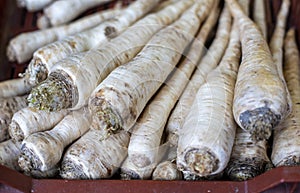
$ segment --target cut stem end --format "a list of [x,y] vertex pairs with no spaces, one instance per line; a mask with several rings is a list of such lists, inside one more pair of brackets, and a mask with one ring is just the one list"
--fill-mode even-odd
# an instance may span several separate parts
[[239,118],[242,128],[251,133],[251,137],[256,140],[258,141],[268,139],[270,138],[272,130],[278,125],[281,119],[281,116],[274,113],[271,109],[266,106],[266,107],[257,108],[253,110],[249,110],[242,113]]
[[29,96],[28,95],[28,100],[29,106],[38,109],[38,110],[57,111],[68,108],[72,107],[73,98],[72,91],[73,91],[71,86],[69,82],[67,81],[63,81],[59,79],[54,76],[52,76],[38,85],[37,87],[33,88]]
[[209,150],[195,150],[197,149],[190,151],[186,154],[185,159],[185,161],[187,165],[187,171],[190,171],[192,175],[193,174],[197,175],[201,177],[210,175],[218,169],[218,165],[219,161]]
[[261,174],[266,171],[266,167],[268,166],[268,162],[267,162],[263,160],[259,159],[252,158],[254,159],[247,159],[243,160],[231,161],[228,165],[228,166],[226,170],[226,175],[228,176],[230,180],[237,181],[243,181],[251,179]]

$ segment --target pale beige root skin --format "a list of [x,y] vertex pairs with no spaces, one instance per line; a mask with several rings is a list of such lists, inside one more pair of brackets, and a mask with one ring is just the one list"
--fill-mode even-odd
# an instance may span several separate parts
[[2,142],[9,139],[10,137],[8,132],[8,128],[11,120],[12,115],[9,111],[3,110],[1,108],[0,113],[0,142]]
[[16,0],[17,2],[17,6],[19,7],[26,8],[28,11],[33,12],[41,10],[49,5],[56,0]]
[[[114,38],[126,29],[135,22],[146,14],[157,4],[159,0],[152,1],[144,0],[139,0],[141,1],[136,1],[123,10],[121,15],[107,20],[92,28],[76,34],[72,36],[69,36],[63,39],[49,44],[39,49],[34,52],[32,61],[28,68],[30,76],[29,82],[35,85],[39,80],[35,75],[39,69],[39,66],[43,66],[50,74],[50,70],[54,65],[54,64],[62,59],[72,55],[73,54],[86,51],[100,47],[108,41]],[[97,65],[101,60],[97,60]],[[95,55],[99,55],[98,51]],[[92,74],[95,72],[93,70]]]
[[8,167],[12,169],[17,171],[21,171],[21,169],[18,164],[18,157],[21,151],[21,144],[20,142],[16,142],[11,139],[5,141],[0,143],[0,164]]
[[[169,147],[168,143],[164,143],[159,146],[159,147],[152,149],[150,153],[149,152],[142,152],[145,154],[138,154],[132,155],[129,157],[130,155],[128,155],[122,164],[120,168],[121,170],[120,175],[122,180],[141,179],[145,180],[147,179],[151,179],[151,175],[153,171],[157,165],[159,163],[163,160],[167,159],[165,155],[166,155]],[[150,157],[149,156],[151,153],[156,155],[155,156],[157,157],[152,156],[153,160],[149,160],[146,156]],[[141,151],[138,152],[141,153]]]
[[86,16],[71,23],[70,24],[51,28],[43,30],[36,30],[34,31],[21,33],[10,40],[7,47],[7,55],[10,61],[17,61],[18,63],[22,63],[27,61],[31,59],[35,51],[44,46],[57,40],[60,40],[66,37],[83,31],[98,25],[102,22],[120,13],[121,10],[111,9],[91,14],[93,15]]
[[199,64],[195,70],[190,81],[180,97],[168,120],[166,127],[166,130],[168,134],[168,140],[172,146],[177,146],[178,140],[178,133],[182,126],[185,118],[188,113],[190,108],[192,104],[198,89],[205,81],[205,77],[211,70],[215,68],[221,59],[226,49],[229,40],[231,25],[231,18],[229,10],[226,7],[222,12],[220,16],[218,27],[216,34],[216,36],[208,50],[199,63]]
[[46,30],[48,28],[52,28],[49,20],[45,15],[40,15],[37,20],[36,23],[36,27],[37,25],[38,29],[42,30]]
[[238,0],[239,3],[243,10],[246,15],[249,15],[250,7],[250,0]]
[[[241,181],[250,179],[266,171],[266,169],[272,165],[268,157],[267,152],[267,147],[268,143],[265,139],[257,142],[252,138],[250,133],[245,131],[239,127],[238,127],[236,132],[235,141],[232,151],[231,155],[230,160],[226,168],[225,173],[229,179],[237,181]],[[264,7],[257,7],[264,3],[264,1],[258,1],[260,2],[255,1],[256,4],[253,6],[257,6],[253,10],[253,15],[259,17],[263,18],[256,18],[256,24],[266,25],[266,20],[264,23],[263,19],[265,19],[265,12]],[[243,6],[243,10],[247,10],[244,12],[249,16],[249,4],[247,7]],[[261,29],[265,28],[267,27],[263,25]],[[262,11],[262,14],[257,12]]]
[[[71,25],[74,23],[78,23],[78,21],[86,20],[91,20],[89,23],[90,27],[93,23],[94,26],[103,22],[103,19],[99,18],[98,17],[98,21],[93,19],[95,18],[94,16],[100,15],[103,13],[104,13],[112,11],[119,10],[122,8],[122,3],[123,2],[119,1],[117,3],[116,1],[114,8],[112,9],[107,9],[99,11],[95,12],[97,13],[91,14],[86,16],[70,22],[68,23],[57,26],[51,26],[51,23],[48,17],[44,14],[39,16],[36,23],[37,27],[42,30],[44,29],[44,30],[48,28],[64,28],[64,26]],[[116,16],[117,16],[117,14],[113,15]],[[106,19],[108,19],[107,17]],[[90,18],[92,19],[89,19]]]
[[26,107],[27,105],[27,95],[23,95],[25,96],[19,96],[8,98],[0,98],[0,142],[1,142],[10,138],[8,131],[9,125],[11,121],[11,119],[14,113],[21,109]]
[[10,112],[12,114],[21,109],[27,106],[27,100],[26,100],[28,95],[22,95],[24,96],[19,96],[8,98],[0,98],[0,109],[2,110],[6,110]]
[[105,138],[100,130],[90,130],[78,140],[69,147],[64,155],[61,165],[60,172],[61,177],[65,179],[95,179],[108,178],[112,177],[115,173],[120,167],[123,161],[127,155],[127,147],[129,142],[130,134],[124,131],[108,136],[110,137]]
[[237,130],[234,144],[231,155],[230,160],[226,168],[225,173],[228,178],[235,181],[243,181],[251,179],[263,173],[272,167],[272,164],[267,154],[268,143],[267,140],[256,141],[251,138],[251,134],[238,127]]
[[59,164],[63,154],[64,149],[74,141],[80,137],[88,131],[91,119],[91,117],[87,107],[86,107],[76,111],[72,111],[67,115],[52,129],[48,131],[34,133],[25,138],[22,143],[21,154],[18,161],[21,168],[25,171],[31,173],[31,171],[38,170],[42,172],[49,170]]
[[13,116],[11,122],[9,126],[9,133],[11,138],[16,141],[24,141],[22,140],[30,135],[30,134],[51,129],[53,127],[66,116],[68,112],[67,110],[63,110],[55,112],[39,111],[29,107],[26,107],[16,112]]
[[244,129],[252,134],[252,137],[258,140],[270,138],[271,130],[278,125],[285,116],[287,112],[287,96],[285,84],[283,82],[280,77],[275,63],[272,58],[269,47],[266,41],[255,23],[245,15],[236,0],[225,0],[229,5],[232,14],[237,20],[239,22],[240,36],[242,47],[242,60],[239,69],[234,95],[234,100],[233,111],[236,122]]
[[42,32],[41,31],[27,32],[18,35],[9,41],[9,42],[6,53],[9,60],[13,62],[16,61],[19,63],[23,63],[26,62],[31,59],[34,52],[35,51],[42,46],[52,42],[56,40],[56,34],[51,32],[50,30],[46,30]]
[[14,97],[19,95],[23,95],[29,92],[31,92],[30,91],[32,87],[27,83],[25,78],[14,78],[16,79],[12,79],[3,81],[0,82],[0,96],[1,98],[5,98]]
[[[50,73],[54,73],[59,70],[64,72],[69,75],[74,84],[75,85],[70,85],[72,90],[79,90],[78,94],[72,93],[73,98],[78,98],[78,101],[72,101],[72,107],[68,107],[74,110],[82,107],[86,102],[92,92],[101,81],[116,67],[129,61],[139,52],[155,32],[169,24],[178,18],[183,11],[193,3],[193,1],[181,1],[177,3],[169,6],[155,14],[150,14],[141,19],[121,34],[104,45],[90,51],[80,56],[80,54],[68,58],[53,67]],[[133,36],[135,41],[132,41]]]
[[271,53],[274,61],[277,66],[278,72],[281,79],[285,85],[287,97],[287,112],[283,118],[284,119],[288,116],[292,108],[292,102],[290,94],[288,89],[286,83],[283,73],[283,47],[287,20],[288,14],[289,16],[290,4],[291,4],[290,0],[283,0],[278,14],[275,28],[269,44]]
[[[207,28],[212,28],[214,23],[217,19],[218,14],[213,15],[213,18],[207,18],[214,21],[212,25],[210,20],[209,27],[204,25],[204,31],[202,27],[198,35],[194,40],[185,58],[177,66],[169,76],[165,83],[160,88],[152,99],[148,103],[136,123],[130,131],[132,133],[128,149],[128,160],[138,167],[139,165],[141,170],[149,165],[156,165],[160,160],[158,159],[160,146],[165,125],[171,111],[189,80],[192,73],[196,66],[202,52],[198,48],[204,47],[203,46],[205,39],[199,38],[204,32],[206,37],[209,32]],[[140,178],[145,179],[150,177],[152,171],[150,170],[140,175]],[[195,21],[194,25],[200,28],[202,20],[201,19],[196,23]],[[218,6],[218,3],[216,3],[213,10],[215,13]],[[198,15],[206,15],[208,11],[203,11],[203,13]],[[199,4],[199,8],[205,4]]]
[[[197,14],[212,6],[212,1],[207,1],[201,6],[199,12],[198,9],[197,4],[171,25],[168,26],[157,33],[151,39],[133,60],[124,65],[120,66],[109,74],[99,85],[93,92],[89,101],[89,106],[92,112],[96,113],[100,112],[98,117],[94,115],[94,120],[97,121],[97,119],[102,120],[107,116],[115,115],[118,120],[107,120],[107,125],[111,125],[117,123],[117,125],[106,129],[110,130],[114,130],[120,127],[127,131],[133,126],[148,101],[162,84],[178,62],[185,48],[192,39],[197,30],[197,26],[193,25],[199,21]],[[109,110],[114,112],[104,113]],[[100,115],[101,111],[104,115]],[[100,104],[106,104],[105,106]],[[204,17],[205,15],[200,16]]]
[[[266,171],[266,169],[271,163],[267,155],[267,141],[265,140],[257,141],[252,138],[250,133],[245,131],[238,126],[236,133],[234,145],[231,153],[230,160],[225,170],[225,173],[228,178],[235,181],[242,181],[250,179]],[[242,7],[246,15],[249,15],[249,4],[241,4],[241,8]],[[254,9],[254,14],[259,11],[263,11],[260,9],[258,10]]]
[[230,158],[230,154],[233,146],[236,129],[236,124],[231,110],[233,101],[234,89],[241,53],[237,24],[236,22],[231,31],[229,44],[221,61],[218,67],[209,73],[206,80],[206,83],[199,88],[191,108],[180,131],[179,135],[177,153],[177,165],[178,169],[200,177],[214,175],[222,172],[225,168]]
[[164,0],[166,1],[161,1],[152,11],[152,12],[156,12],[161,10],[170,5],[178,2],[180,0]]
[[172,161],[164,161],[157,165],[157,166],[153,172],[152,175],[152,180],[181,180],[183,179],[183,175],[182,174],[177,168],[176,164],[171,162]]
[[[87,0],[83,1],[79,0],[66,0],[62,1],[56,1],[51,4],[45,8],[44,9],[44,16],[48,18],[51,27],[52,26],[57,26],[68,23],[74,19],[79,15],[85,11],[93,7],[112,1],[113,0]],[[71,11],[65,11],[67,10],[73,10]]]
[[262,33],[264,38],[267,40],[268,40],[267,33],[267,26],[266,5],[264,0],[254,0],[253,17],[254,22],[257,24]]
[[127,157],[122,164],[120,168],[121,168],[121,172],[120,175],[122,180],[129,180],[140,179],[145,180],[150,178],[151,176],[151,174],[155,168],[157,164],[157,162],[150,164],[145,165],[147,166],[141,167],[140,167],[136,165]]
[[299,65],[300,61],[299,56],[299,51],[296,43],[295,36],[295,29],[290,29],[287,33],[285,38],[284,45],[284,64],[283,68],[288,88],[290,92],[293,104],[293,109],[291,113],[283,123],[279,127],[274,130],[274,134],[272,152],[271,159],[273,163],[276,167],[281,166],[291,166],[300,165],[300,139],[299,141],[300,133],[300,119],[299,121],[300,113],[300,72]]

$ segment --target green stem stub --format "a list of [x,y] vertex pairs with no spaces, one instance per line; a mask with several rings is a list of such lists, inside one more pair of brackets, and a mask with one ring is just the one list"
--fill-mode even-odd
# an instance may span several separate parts
[[56,111],[72,107],[75,101],[77,104],[77,97],[78,95],[76,87],[72,83],[71,78],[67,74],[60,71],[55,73],[50,74],[48,78],[37,86],[38,87],[33,88],[28,98],[29,106],[35,108],[39,110]]

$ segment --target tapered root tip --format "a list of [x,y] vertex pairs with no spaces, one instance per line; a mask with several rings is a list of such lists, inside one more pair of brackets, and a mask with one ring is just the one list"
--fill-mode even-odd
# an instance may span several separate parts
[[[6,55],[7,55],[9,61],[12,62],[13,62],[17,61],[17,57],[16,50],[15,50],[13,45],[14,45],[11,41],[7,47],[6,51]],[[19,60],[18,63],[20,63]]]
[[40,29],[47,29],[47,28],[51,27],[51,23],[48,17],[44,15],[42,15],[42,16],[38,18],[37,23],[37,27]]
[[229,163],[226,169],[226,174],[229,179],[235,181],[243,181],[251,179],[265,172],[267,164],[266,162],[261,160],[256,160],[254,157],[253,159],[249,159],[240,161],[233,161]]
[[[219,161],[215,156],[216,155],[212,154],[209,150],[199,150],[195,149],[186,153],[185,158],[186,166],[188,166],[183,168],[185,168],[193,174],[200,176],[200,177],[205,176],[211,175],[213,173],[218,169]],[[179,169],[183,171],[186,170],[179,166]]]
[[251,137],[256,140],[258,141],[268,139],[270,138],[273,127],[274,128],[279,124],[281,117],[281,116],[274,113],[273,113],[271,109],[267,107],[262,107],[253,110],[249,110],[242,113],[241,114],[239,118],[242,128],[251,133]]

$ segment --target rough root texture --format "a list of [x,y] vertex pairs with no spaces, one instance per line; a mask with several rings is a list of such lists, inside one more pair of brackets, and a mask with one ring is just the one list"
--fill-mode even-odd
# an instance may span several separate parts
[[242,113],[239,118],[240,122],[242,126],[245,130],[250,131],[251,135],[252,138],[258,141],[261,140],[268,139],[270,138],[272,129],[278,125],[279,124],[279,120],[281,120],[281,116],[276,114],[272,112],[270,108],[266,107],[263,107],[252,110],[248,110]]
[[135,166],[141,168],[143,168],[149,166],[151,164],[151,160],[146,156],[142,154],[139,154],[135,155],[135,154],[130,157],[132,157],[132,161]]
[[25,74],[26,79],[30,85],[36,85],[40,82],[44,81],[47,77],[48,73],[48,70],[45,65],[40,59],[37,59],[33,61],[35,62],[29,64],[29,68],[28,69],[25,73],[24,76]]
[[300,156],[298,156],[294,155],[290,156],[285,159],[277,165],[277,167],[280,166],[300,166]]
[[129,170],[125,170],[127,171],[122,171],[120,175],[121,179],[124,180],[130,180],[137,179],[141,179],[139,175],[133,171]]
[[95,129],[104,129],[108,131],[108,134],[112,134],[115,133],[122,128],[121,125],[120,117],[114,110],[109,107],[112,105],[105,103],[107,102],[102,102],[99,104],[98,105],[98,101],[102,101],[96,98],[94,99],[93,99],[91,103],[92,103],[95,109],[94,110],[95,114],[93,117],[92,128]]
[[14,121],[12,121],[9,127],[10,127],[9,130],[9,134],[12,138],[14,141],[18,141],[19,142],[23,141],[24,137],[24,133],[22,129],[20,127],[18,123]]
[[29,172],[34,169],[40,168],[42,164],[41,160],[33,153],[31,149],[28,148],[23,146],[22,148],[22,152],[18,160],[18,163],[21,168],[26,172]]
[[[199,150],[194,149],[196,150],[190,151],[188,152],[185,157],[185,160],[187,164],[189,169],[186,171],[190,171],[192,175],[193,174],[201,176],[205,176],[209,175],[218,169],[219,161],[211,152],[207,151],[203,151]],[[181,170],[183,169],[178,168]]]
[[196,181],[203,180],[201,181],[208,180],[210,181],[215,180],[220,180],[223,176],[223,172],[213,175],[205,176],[201,176],[193,174],[192,174],[189,172],[185,171],[184,173],[183,171],[183,176],[184,180],[191,181]]
[[112,26],[107,26],[105,29],[105,36],[106,36],[111,39],[116,37],[118,34],[116,28]]
[[269,165],[270,163],[260,159],[253,157],[252,159],[248,158],[243,160],[240,160],[230,161],[226,170],[226,174],[230,180],[237,181],[243,181],[251,179],[261,174],[266,171],[270,167]]
[[[32,90],[28,98],[29,106],[40,110],[57,111],[68,108],[72,107],[72,103],[76,103],[77,102],[73,96],[77,96],[72,93],[77,90],[72,87],[72,84],[67,75],[60,77],[60,75],[53,74],[53,76],[49,78],[36,87],[32,89]],[[67,77],[64,80],[63,77]],[[64,74],[66,73],[62,73],[62,75]]]
[[67,159],[62,162],[65,162],[61,164],[62,166],[62,167],[60,171],[60,176],[64,178],[65,179],[89,179],[89,178],[83,171],[83,167],[82,165],[74,164],[74,162],[70,161]]

